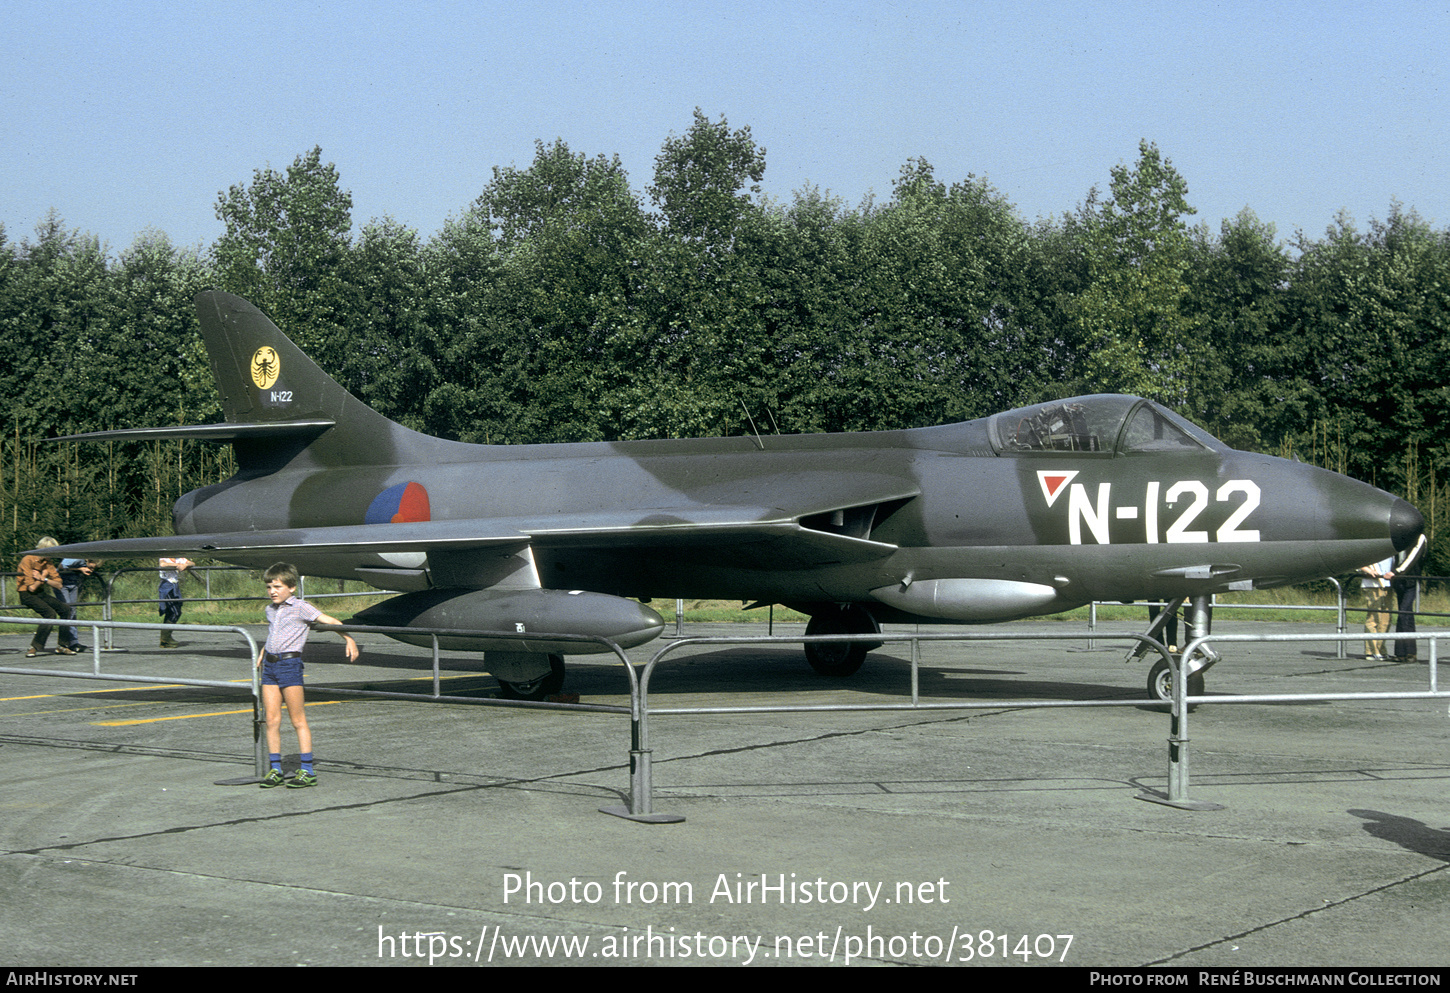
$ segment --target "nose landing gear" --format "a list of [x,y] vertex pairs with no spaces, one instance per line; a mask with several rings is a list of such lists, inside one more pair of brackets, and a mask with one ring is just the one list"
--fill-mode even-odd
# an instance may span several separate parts
[[[1181,668],[1188,672],[1187,696],[1202,696],[1206,691],[1205,672],[1220,659],[1219,654],[1206,646],[1196,651],[1192,657],[1181,659]],[[1190,643],[1200,637],[1207,635],[1211,629],[1212,599],[1206,594],[1194,597],[1185,618],[1185,640]],[[1172,698],[1172,673],[1168,662],[1160,656],[1150,669],[1147,679],[1147,692],[1150,699],[1161,702],[1170,702]],[[1176,629],[1176,614],[1186,597],[1167,603],[1146,632],[1148,636],[1161,640],[1165,628]],[[1128,658],[1141,658],[1152,650],[1140,644]]]

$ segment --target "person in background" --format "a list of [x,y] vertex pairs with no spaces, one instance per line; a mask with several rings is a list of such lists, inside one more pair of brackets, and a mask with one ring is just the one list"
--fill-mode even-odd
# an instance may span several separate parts
[[[71,615],[68,606],[57,596],[63,585],[60,575],[52,561],[40,555],[27,555],[22,558],[17,571],[20,601],[27,607],[48,620],[62,618],[69,619]],[[43,654],[52,626],[47,623],[38,626],[27,653],[27,658]],[[55,538],[46,536],[37,541],[37,549],[56,547],[59,543]],[[55,650],[55,654],[72,655],[73,651],[59,644]]]
[[[1394,561],[1391,586],[1397,609],[1396,634],[1414,634],[1416,630],[1415,609],[1418,590],[1418,578],[1421,570],[1427,544],[1426,536],[1422,532],[1416,543],[1398,554]],[[1393,657],[1399,662],[1417,662],[1417,642],[1413,639],[1397,639],[1394,643]]]
[[[76,618],[76,605],[80,599],[81,590],[85,577],[92,575],[99,564],[99,560],[73,559],[62,559],[59,570],[62,582],[61,598],[68,607],[70,619]],[[77,653],[84,651],[86,647],[80,644],[76,626],[62,626],[59,635],[59,644]]]
[[[1382,634],[1388,630],[1392,601],[1389,578],[1395,560],[1392,556],[1379,562],[1361,567],[1358,571],[1363,574],[1361,584],[1367,603],[1367,612],[1365,622],[1365,633]],[[1383,639],[1365,640],[1365,660],[1385,661],[1385,648]]]
[[[1178,650],[1178,635],[1179,629],[1178,608],[1175,604],[1159,632],[1161,641],[1168,647],[1170,653],[1177,654]],[[1151,624],[1156,620],[1166,607],[1151,604],[1148,608],[1148,618]]]
[[[181,574],[192,567],[194,563],[189,559],[182,557],[160,558],[159,563],[158,611],[164,624],[179,624],[184,602],[180,592]],[[160,632],[160,648],[175,648],[180,646],[174,639],[170,630]]]

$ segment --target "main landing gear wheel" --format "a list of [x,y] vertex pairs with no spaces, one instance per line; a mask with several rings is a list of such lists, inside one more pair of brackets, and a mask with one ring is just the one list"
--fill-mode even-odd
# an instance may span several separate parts
[[510,682],[498,679],[501,699],[540,701],[561,691],[565,677],[565,665],[563,657],[557,654],[549,654],[550,672],[535,679],[524,682]]
[[[865,642],[851,642],[825,643],[807,643],[804,647],[808,663],[817,674],[833,677],[844,677],[854,674],[861,666],[869,651],[878,646]],[[870,613],[858,605],[849,605],[838,609],[830,609],[813,615],[806,629],[807,636],[842,634],[871,634],[880,632],[879,625]]]
[[[1172,675],[1167,660],[1160,658],[1151,668],[1147,680],[1147,689],[1149,698],[1161,702],[1172,702]],[[1204,674],[1200,671],[1188,677],[1188,696],[1199,696],[1204,694],[1206,685]]]

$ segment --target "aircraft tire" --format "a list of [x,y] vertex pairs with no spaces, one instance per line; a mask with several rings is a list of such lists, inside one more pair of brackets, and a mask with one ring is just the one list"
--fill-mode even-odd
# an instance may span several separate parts
[[[817,674],[837,678],[849,676],[858,671],[870,650],[877,646],[863,642],[850,643],[817,643],[804,645],[807,662]],[[813,615],[806,629],[806,635],[857,634],[879,633],[880,627],[870,613],[858,605],[850,605],[837,609],[829,609]]]
[[563,657],[557,654],[549,654],[550,672],[536,679],[519,683],[498,680],[500,687],[500,699],[540,701],[561,691],[565,677],[565,665]]
[[[1147,681],[1148,698],[1161,702],[1172,702],[1171,673],[1167,661],[1160,657],[1151,668]],[[1188,683],[1188,696],[1199,696],[1205,693],[1206,683],[1204,675],[1200,672],[1189,676]]]

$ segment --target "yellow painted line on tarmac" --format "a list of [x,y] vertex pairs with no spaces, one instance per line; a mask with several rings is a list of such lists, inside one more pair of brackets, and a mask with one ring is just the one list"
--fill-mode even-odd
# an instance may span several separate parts
[[[481,675],[487,675],[486,672],[456,672],[452,673],[441,673],[439,678],[443,680],[476,678]],[[434,678],[431,673],[418,676],[397,676],[390,679],[379,677],[377,681],[418,681],[425,680],[430,681]]]
[[[63,694],[45,694],[0,698],[0,702],[11,702],[37,699],[70,698],[91,694],[131,692],[146,690],[177,688],[188,688],[187,684],[145,684],[136,686],[80,691]],[[252,712],[250,708],[238,710],[119,721],[91,722],[93,726],[115,727],[202,717],[227,716]],[[98,709],[94,706],[5,714],[4,717],[39,716]],[[144,701],[133,703],[108,703],[103,706],[114,708],[156,705],[161,701]],[[480,674],[455,673],[440,676],[444,680],[469,679],[481,678]],[[307,707],[328,705],[350,701],[335,700],[308,702]],[[416,677],[403,677],[403,681],[432,681],[432,675]],[[236,679],[228,682],[249,683],[250,679]],[[325,688],[318,687],[320,691],[325,692]]]
[[173,716],[144,719],[98,722],[91,722],[93,726],[112,727],[135,725],[165,721],[202,717],[221,716],[252,713],[251,707],[242,710]]
[[102,706],[110,708],[146,706],[154,705],[155,701],[144,701],[133,703],[107,704],[99,704],[91,706],[32,712],[24,712],[0,715],[6,717],[35,716],[91,710],[97,709]]
[[[471,679],[482,678],[486,676],[491,677],[492,674],[486,673],[464,673],[440,676],[440,681],[455,679]],[[431,682],[434,678],[430,675],[415,677],[403,677],[400,681],[427,681]]]
[[[176,688],[187,688],[189,684],[148,684],[134,686],[105,689],[100,689],[53,694],[46,694],[0,698],[0,702],[4,702],[61,697],[75,697],[90,694],[129,692],[145,690]],[[249,679],[243,679],[227,680],[233,683],[251,683]]]
[[[111,727],[137,725],[141,724],[203,717],[222,716],[253,713],[251,707],[241,710],[172,716],[143,719],[101,722],[91,722],[93,726]],[[322,701],[314,703],[306,703],[307,708],[340,703],[344,701]]]

